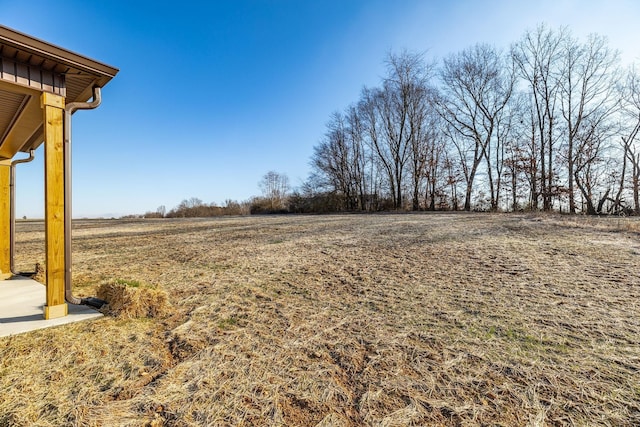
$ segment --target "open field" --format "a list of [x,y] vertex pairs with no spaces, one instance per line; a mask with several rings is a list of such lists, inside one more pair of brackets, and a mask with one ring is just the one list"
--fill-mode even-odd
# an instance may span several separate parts
[[[266,425],[316,426],[496,425],[640,425],[640,221],[633,219],[516,215],[450,214],[287,216],[181,220],[77,221],[74,233],[74,282],[78,294],[93,294],[97,285],[115,279],[144,282],[166,290],[173,305],[172,315],[157,318],[130,319],[113,317],[0,339],[0,426],[117,425],[187,426]],[[44,259],[42,223],[20,223],[18,230],[18,268],[28,270]]]

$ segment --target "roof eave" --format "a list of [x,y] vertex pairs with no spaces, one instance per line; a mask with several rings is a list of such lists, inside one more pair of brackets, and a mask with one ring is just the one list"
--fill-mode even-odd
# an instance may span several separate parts
[[89,58],[52,44],[25,34],[4,26],[0,25],[0,44],[5,44],[20,50],[34,54],[68,66],[100,77],[101,86],[103,86],[117,74],[119,69]]

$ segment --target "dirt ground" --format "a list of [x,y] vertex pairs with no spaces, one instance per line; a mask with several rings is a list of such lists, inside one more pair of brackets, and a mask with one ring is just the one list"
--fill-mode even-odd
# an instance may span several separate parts
[[[640,425],[640,223],[639,219],[487,214],[382,214],[378,215],[286,216],[175,220],[121,220],[77,221],[74,230],[74,284],[77,294],[92,295],[99,284],[118,279],[131,284],[143,283],[166,291],[173,308],[167,316],[131,319],[111,317],[0,339],[0,426],[163,426],[489,426]],[[18,267],[27,271],[44,261],[42,222],[23,222],[18,226]]]

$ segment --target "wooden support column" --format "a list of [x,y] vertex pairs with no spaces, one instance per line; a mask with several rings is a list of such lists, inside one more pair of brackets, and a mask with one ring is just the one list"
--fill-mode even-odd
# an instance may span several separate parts
[[0,161],[0,281],[11,277],[10,264],[10,164],[11,160]]
[[64,98],[50,93],[42,93],[41,100],[44,118],[45,174],[45,234],[46,256],[46,304],[44,308],[44,319],[49,319],[66,316],[68,312],[67,305],[65,301],[65,265],[64,190],[64,172],[65,168],[63,152],[63,144],[64,136],[63,132]]

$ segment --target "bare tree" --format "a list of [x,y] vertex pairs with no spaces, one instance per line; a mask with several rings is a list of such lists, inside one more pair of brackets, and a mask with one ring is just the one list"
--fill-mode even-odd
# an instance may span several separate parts
[[272,171],[268,171],[259,183],[259,186],[264,196],[269,202],[271,210],[275,210],[284,209],[287,196],[290,190],[289,181],[287,175]]
[[[563,62],[562,73],[559,81],[561,113],[566,127],[567,142],[565,155],[567,164],[569,205],[570,212],[575,214],[574,180],[577,162],[599,157],[592,151],[601,146],[602,135],[597,136],[598,141],[588,141],[604,127],[608,127],[607,121],[619,106],[617,101],[614,80],[618,74],[617,69],[619,58],[618,52],[610,49],[604,37],[591,34],[583,45],[568,35],[563,42]],[[587,150],[585,154],[578,152],[581,147]]]
[[513,91],[514,81],[505,66],[502,56],[491,45],[479,44],[449,57],[444,62],[441,74],[442,90],[438,105],[443,118],[447,124],[449,138],[456,147],[465,172],[466,183],[465,210],[471,210],[471,200],[475,178],[482,160],[486,160],[491,196],[491,208],[497,209],[498,199],[494,186],[491,159],[492,150],[499,148],[491,146],[498,143],[496,139],[498,120],[510,99]]
[[523,183],[528,183],[529,191],[528,208],[532,205],[531,195],[535,193],[537,171],[536,166],[537,154],[535,132],[535,124],[531,112],[528,94],[520,93],[513,97],[510,106],[509,114],[505,115],[506,123],[502,138],[504,138],[502,163],[505,170],[505,176],[508,180],[507,185],[511,200],[509,206],[512,211],[520,210],[521,188]]
[[343,200],[343,206],[339,207],[350,210],[365,209],[368,188],[366,176],[368,157],[365,151],[364,142],[364,126],[360,117],[359,112],[355,106],[350,106],[344,115],[339,112],[334,113],[327,124],[327,130],[324,137],[319,145],[315,147],[311,163],[316,173],[316,179],[322,186],[326,187],[338,197]]
[[[640,215],[640,142],[637,138],[640,131],[640,75],[636,69],[632,67],[628,70],[626,79],[622,94],[623,105],[622,110],[622,120],[626,125],[623,129],[623,134],[621,137],[623,152],[623,167],[621,180],[623,184],[626,177],[626,166],[628,161],[630,166],[631,184],[631,192],[634,203],[633,208],[634,214]],[[619,193],[617,199],[619,204],[621,197]]]
[[537,181],[533,181],[532,208],[538,209],[538,198],[542,196],[544,210],[550,210],[552,206],[552,189],[554,182],[554,169],[553,165],[555,156],[554,145],[557,140],[556,118],[556,107],[558,99],[560,69],[562,56],[562,44],[567,36],[567,31],[564,27],[555,31],[542,24],[533,31],[526,31],[522,39],[513,45],[511,51],[520,76],[527,83],[532,99],[532,107],[535,127],[531,134],[537,141],[533,141],[539,151],[539,155],[536,161],[536,171],[539,171],[539,179],[540,187],[537,186]]
[[[425,63],[422,55],[405,52],[397,55],[390,53],[386,61],[388,72],[387,77],[383,80],[382,89],[367,89],[363,91],[360,111],[365,122],[368,133],[367,140],[377,160],[385,172],[393,204],[396,209],[402,207],[406,168],[411,160],[412,150],[424,137],[423,126],[428,106],[428,92],[427,83],[431,70]],[[414,170],[420,167],[420,159],[414,157]],[[415,179],[420,174],[414,174]],[[411,191],[416,195],[417,191]]]
[[344,119],[341,113],[335,112],[331,117],[327,125],[327,131],[319,145],[314,148],[314,154],[312,158],[312,165],[317,173],[317,179],[321,182],[323,186],[329,187],[332,191],[341,196],[347,205],[352,198],[353,189],[350,169],[353,162],[350,147],[347,140],[347,134],[345,128]]
[[603,214],[603,205],[609,198],[612,183],[615,179],[615,175],[611,175],[613,159],[605,154],[609,150],[610,130],[602,127],[593,125],[588,128],[587,135],[579,137],[574,158],[574,176],[576,185],[581,193],[584,206],[583,210],[590,215]]
[[364,141],[365,137],[365,125],[359,110],[355,105],[350,105],[345,112],[345,118],[347,126],[346,131],[351,148],[352,158],[352,170],[351,175],[354,188],[354,193],[357,194],[357,203],[354,204],[354,209],[366,210],[371,208],[369,201],[371,190],[369,187],[370,180],[367,179],[367,168],[370,161],[370,157],[367,153]]
[[364,121],[367,134],[366,142],[371,153],[371,164],[377,171],[381,171],[380,182],[382,184],[386,183],[389,188],[389,196],[392,197],[394,207],[397,205],[396,200],[395,168],[396,163],[401,163],[402,167],[407,159],[394,158],[394,152],[390,150],[384,135],[384,121],[380,113],[382,109],[384,94],[382,90],[377,88],[363,88],[359,109],[362,115]]
[[426,184],[425,193],[426,209],[433,211],[436,210],[436,200],[438,196],[443,199],[445,192],[444,188],[446,184],[447,180],[444,175],[446,167],[447,155],[445,137],[441,130],[442,124],[436,114],[431,114],[428,124],[428,136],[423,147],[424,152],[423,157],[425,159],[423,168]]
[[441,143],[439,124],[439,118],[431,101],[428,88],[420,87],[416,89],[415,100],[410,107],[410,122],[413,130],[411,140],[409,164],[410,168],[412,204],[412,210],[416,211],[420,209],[420,202],[426,181],[426,199],[430,201],[429,209],[434,210],[436,182],[441,152],[440,147]]
[[443,161],[442,164],[444,180],[443,186],[447,188],[450,208],[455,211],[459,210],[460,206],[458,194],[458,186],[463,180],[460,169],[465,165],[454,161],[455,154],[451,154],[448,149],[448,146],[445,141],[446,133],[443,133],[442,148]]

